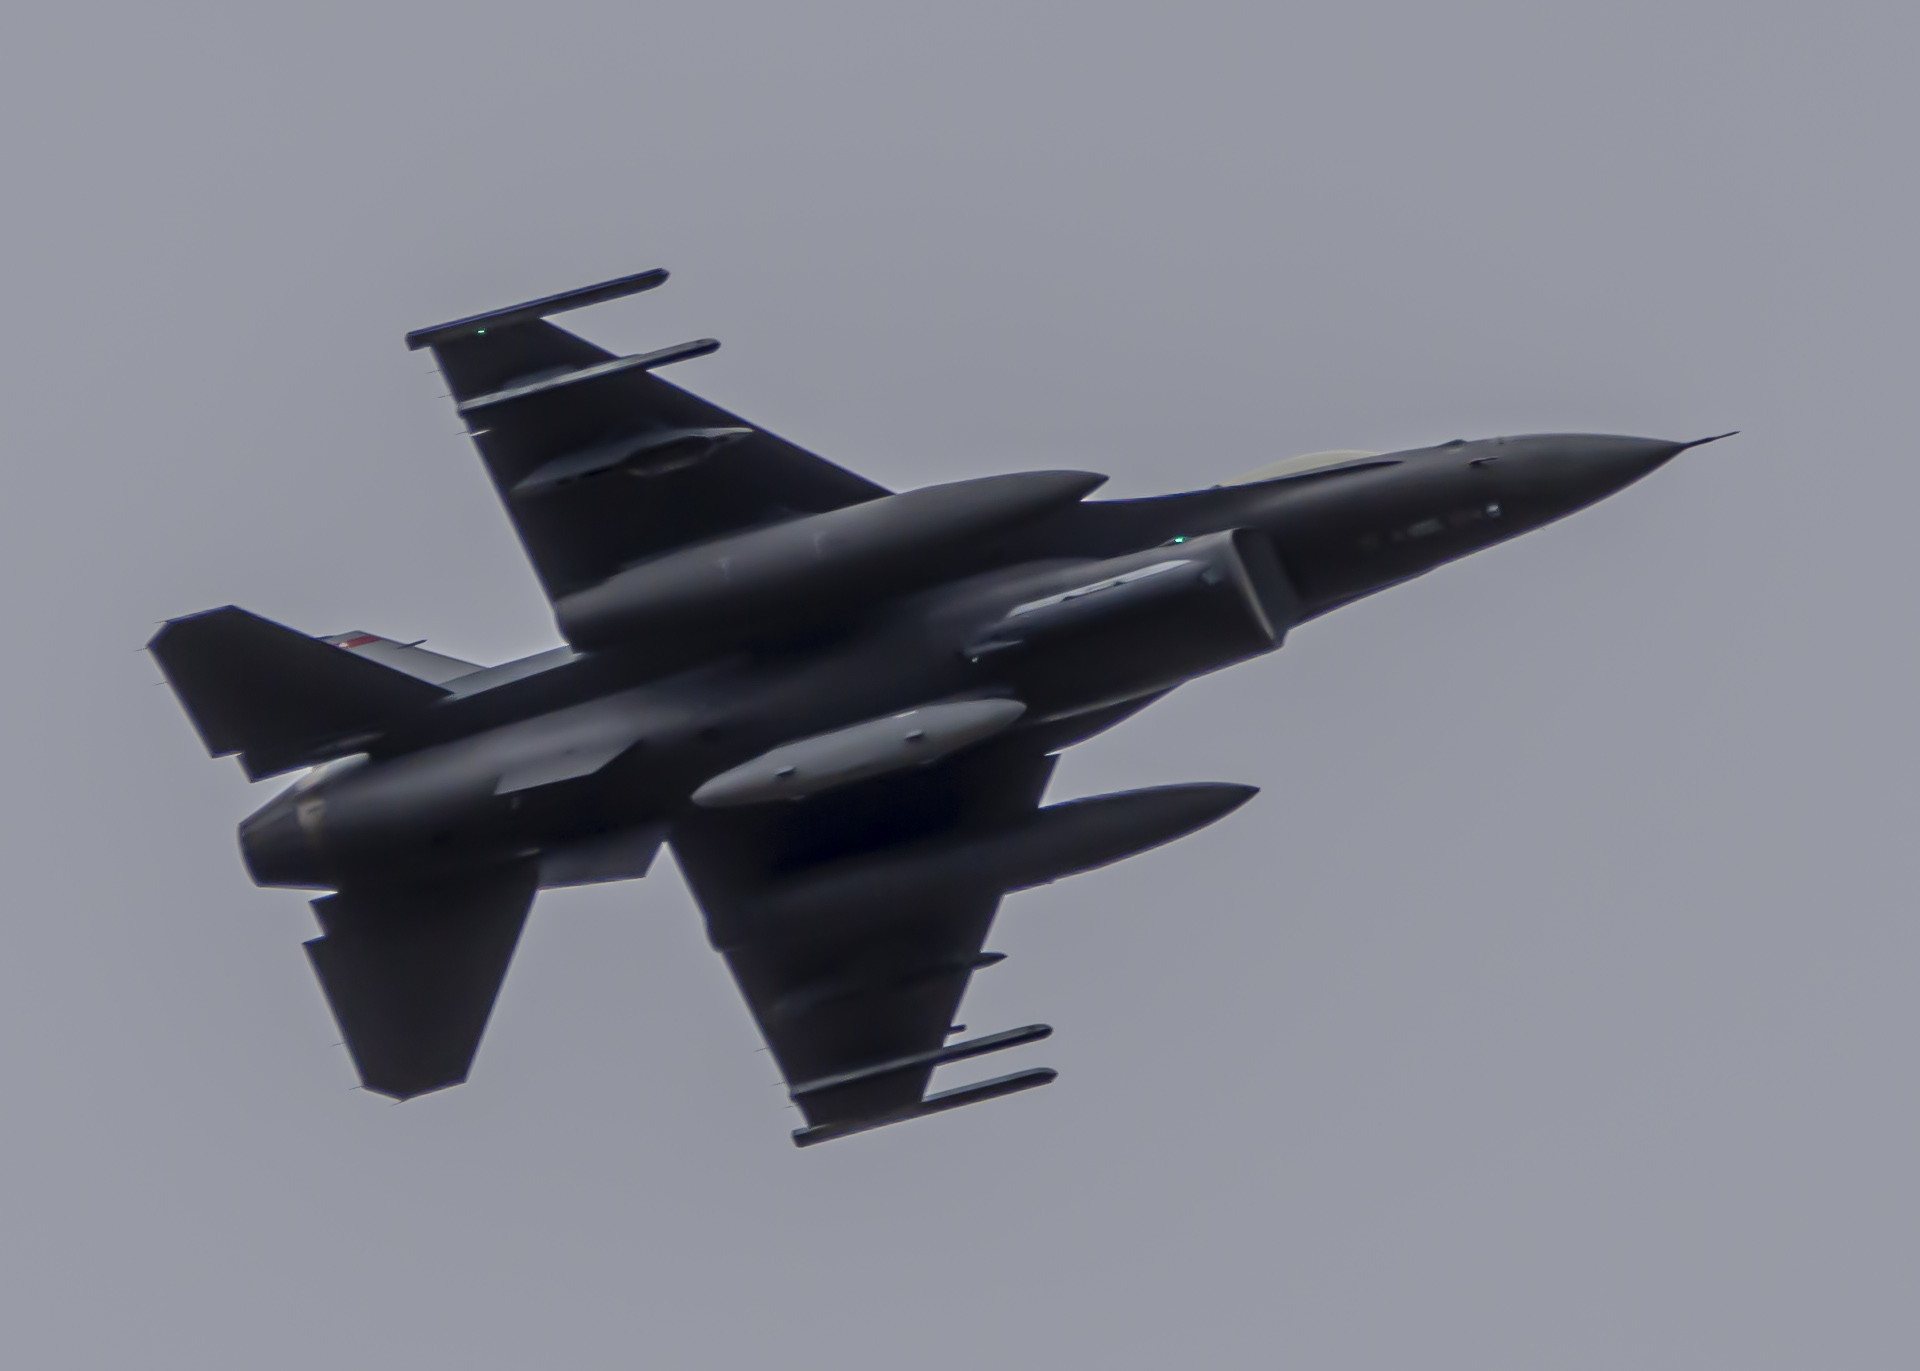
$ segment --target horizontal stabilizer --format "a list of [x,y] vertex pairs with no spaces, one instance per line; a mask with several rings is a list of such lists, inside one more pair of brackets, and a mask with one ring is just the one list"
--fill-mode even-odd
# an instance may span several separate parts
[[542,319],[548,316],[627,296],[655,288],[668,280],[668,272],[662,268],[646,271],[513,306],[410,332],[406,336],[406,345],[413,350],[433,346],[461,337],[482,335],[489,329],[501,329]]
[[210,753],[217,756],[237,754],[248,777],[254,779],[362,749],[398,718],[430,706],[448,693],[442,686],[231,606],[167,622],[147,645]]
[[536,888],[533,870],[523,868],[451,884],[417,888],[345,891],[312,902],[325,935],[305,945],[365,1088],[401,1100],[465,1081],[522,929]]
[[907,1110],[885,1116],[832,1122],[794,1130],[792,1135],[795,1146],[804,1147],[1046,1085],[1057,1079],[1058,1072],[1049,1068],[1033,1068],[932,1095]]

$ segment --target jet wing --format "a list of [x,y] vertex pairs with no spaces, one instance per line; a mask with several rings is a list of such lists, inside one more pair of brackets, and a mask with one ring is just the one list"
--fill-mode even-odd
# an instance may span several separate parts
[[824,512],[885,495],[888,491],[655,376],[652,369],[715,350],[718,342],[702,340],[635,356],[619,357],[545,321],[545,315],[658,286],[667,274],[658,270],[415,332],[408,345],[432,349],[463,418],[550,600],[597,583],[625,566],[698,541],[804,513]]
[[955,1015],[972,972],[1001,958],[982,949],[1004,891],[994,887],[940,889],[909,907],[848,908],[799,928],[754,917],[758,898],[817,868],[877,856],[925,838],[1005,821],[1037,806],[1055,760],[1026,747],[986,747],[921,771],[872,781],[801,801],[696,813],[677,823],[670,842],[706,917],[710,938],[726,960],[808,1126],[794,1136],[803,1145],[1047,1082],[1054,1073],[1036,1069],[928,1098],[925,1093],[935,1065],[1046,1036],[1039,1024],[948,1046]]
[[537,888],[535,870],[521,867],[438,885],[351,889],[312,902],[324,935],[305,946],[365,1088],[402,1100],[465,1081]]

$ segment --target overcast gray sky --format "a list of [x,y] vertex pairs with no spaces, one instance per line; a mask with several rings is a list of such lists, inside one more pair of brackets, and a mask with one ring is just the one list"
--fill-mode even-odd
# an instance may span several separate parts
[[[17,1367],[1140,1367],[1487,1368],[1910,1367],[1920,1355],[1920,918],[1915,917],[1916,165],[1918,10],[1895,3],[748,4],[367,4],[41,4],[9,15],[0,43],[0,399],[8,929],[0,965],[0,1344]],[[964,1016],[979,1030],[1045,1019],[1059,1031],[1016,1063],[1062,1069],[1050,1090],[798,1153],[782,1091],[669,860],[643,883],[542,897],[469,1085],[397,1108],[360,1091],[299,946],[314,930],[302,897],[247,884],[231,826],[267,794],[204,755],[140,646],[160,619],[231,601],[315,633],[364,628],[493,662],[555,642],[546,608],[425,356],[401,347],[405,329],[659,264],[674,282],[568,323],[624,351],[713,333],[726,348],[672,378],[895,488],[1039,465],[1098,469],[1125,495],[1189,487],[1293,453],[1565,428],[1683,437],[1743,429],[1580,517],[1308,626],[1277,656],[1191,686],[1065,762],[1055,796],[1193,779],[1259,783],[1260,800],[1177,847],[1008,901]]]

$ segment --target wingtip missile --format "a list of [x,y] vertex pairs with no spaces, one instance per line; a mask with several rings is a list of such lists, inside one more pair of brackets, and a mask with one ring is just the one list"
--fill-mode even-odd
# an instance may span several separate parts
[[1033,1024],[930,1050],[912,1054],[835,1074],[793,1084],[789,1090],[790,1097],[797,1101],[807,1097],[822,1095],[897,1074],[969,1059],[1042,1040],[1054,1032],[1050,1025]]
[[596,284],[409,332],[404,340],[410,350],[439,345],[461,338],[485,334],[490,329],[497,330],[653,289],[665,283],[669,275],[666,269],[656,268]]

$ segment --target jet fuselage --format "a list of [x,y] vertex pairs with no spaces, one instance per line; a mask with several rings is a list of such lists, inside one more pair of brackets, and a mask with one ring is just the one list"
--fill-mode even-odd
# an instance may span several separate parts
[[1088,501],[1105,477],[1082,471],[1023,471],[894,492],[654,374],[717,348],[711,338],[621,356],[549,321],[553,316],[653,290],[668,278],[656,268],[410,332],[407,346],[430,351],[567,646],[490,668],[362,630],[320,638],[230,604],[166,621],[147,645],[209,755],[234,757],[249,780],[306,772],[240,826],[244,861],[259,884],[319,889],[307,953],[363,1087],[405,1100],[465,1081],[539,889],[640,877],[666,844],[804,1124],[792,1138],[801,1147],[1037,1088],[1058,1074],[1039,1066],[933,1091],[936,1070],[1046,1039],[1038,1022],[955,1041],[971,977],[1006,958],[987,946],[1005,896],[1116,862],[1197,831],[1249,802],[1252,785],[1196,781],[1049,801],[1058,754],[1144,708],[1187,680],[1272,651],[1301,623],[1568,514],[1624,487],[1692,444],[1592,435],[1530,435],[1390,453],[1318,453],[1285,460],[1208,489],[1148,499]]
[[[465,676],[413,726],[312,772],[240,826],[248,869],[261,884],[332,889],[359,875],[422,879],[572,851],[671,822],[703,783],[780,745],[934,702],[1005,697],[1026,706],[1017,728],[1040,730],[1052,748],[1082,740],[1187,679],[1278,647],[1289,627],[1564,516],[1632,483],[1688,444],[1585,434],[1466,441],[1381,456],[1359,455],[1281,477],[1157,498],[1070,504],[996,540],[965,574],[897,596],[874,595],[855,613],[811,621],[800,614],[743,648],[638,641],[581,653],[564,649]],[[614,739],[620,750],[607,764],[577,777],[555,761]]]

